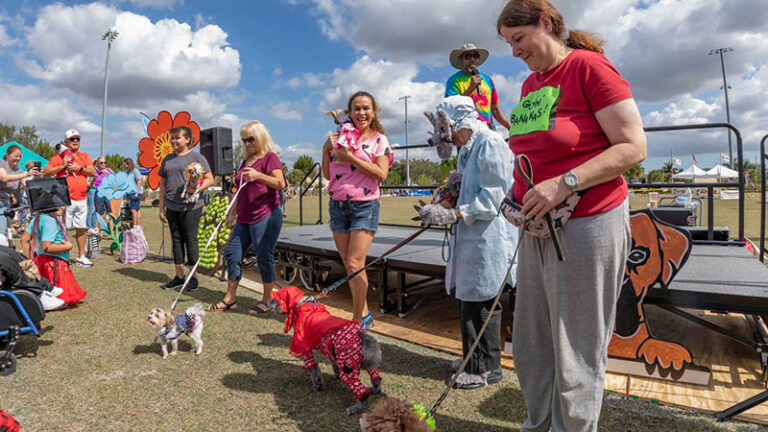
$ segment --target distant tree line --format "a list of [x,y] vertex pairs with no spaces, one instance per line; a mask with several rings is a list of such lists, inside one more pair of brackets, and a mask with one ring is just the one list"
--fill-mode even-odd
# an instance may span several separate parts
[[[52,144],[46,140],[39,137],[35,126],[21,126],[18,130],[16,126],[0,123],[0,145],[13,141],[17,142],[26,148],[47,159],[49,159],[56,154],[55,144],[62,143],[62,141]],[[122,170],[122,164],[124,157],[118,154],[109,154],[105,156],[106,165],[115,171]],[[133,159],[137,164],[138,155]],[[89,155],[94,159],[99,155]]]

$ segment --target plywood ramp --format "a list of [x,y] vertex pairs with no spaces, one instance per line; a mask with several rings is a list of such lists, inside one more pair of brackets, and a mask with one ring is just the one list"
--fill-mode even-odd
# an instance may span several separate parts
[[[712,412],[721,411],[764,390],[761,381],[761,370],[758,354],[753,350],[716,333],[654,306],[646,306],[648,321],[654,334],[663,338],[676,340],[686,345],[694,355],[694,361],[697,365],[710,367],[713,375],[709,386],[682,384],[667,381],[609,373],[606,377],[606,389],[625,395],[629,379],[629,395],[668,404]],[[370,331],[459,356],[461,352],[461,338],[458,322],[458,314],[455,299],[435,291],[425,303],[409,316],[401,319],[395,313],[381,314],[378,310],[380,292],[371,290],[369,294],[369,304],[375,320],[375,327]],[[737,332],[746,339],[751,339],[751,331],[745,317],[738,315],[720,315],[688,310],[691,313]],[[351,297],[347,288],[343,287],[322,301],[334,315],[351,319]],[[764,403],[735,417],[740,420],[764,424],[768,424],[768,405]],[[246,271],[242,285],[259,293],[262,289],[258,273],[254,271]],[[502,366],[508,369],[514,369],[512,355],[502,354]],[[504,310],[503,323],[509,319],[508,311]]]

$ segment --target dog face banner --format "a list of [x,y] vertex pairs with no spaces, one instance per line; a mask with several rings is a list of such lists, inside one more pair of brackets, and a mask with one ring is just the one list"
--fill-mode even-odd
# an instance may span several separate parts
[[159,186],[160,179],[158,172],[161,164],[167,155],[173,152],[170,140],[170,130],[175,127],[187,126],[192,132],[192,141],[189,148],[192,148],[198,144],[200,139],[200,128],[197,122],[191,120],[191,115],[187,111],[178,112],[174,117],[167,111],[160,111],[155,119],[150,119],[142,113],[142,122],[145,127],[145,137],[141,138],[138,145],[140,152],[138,159],[139,165],[150,170],[147,183],[152,190],[156,190]]

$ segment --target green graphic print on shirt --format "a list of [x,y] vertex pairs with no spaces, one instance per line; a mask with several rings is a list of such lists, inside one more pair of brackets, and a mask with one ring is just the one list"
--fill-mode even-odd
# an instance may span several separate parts
[[514,136],[525,135],[534,132],[543,131],[554,129],[557,106],[560,98],[560,87],[545,86],[526,95],[511,112],[510,117],[510,123],[509,136]]

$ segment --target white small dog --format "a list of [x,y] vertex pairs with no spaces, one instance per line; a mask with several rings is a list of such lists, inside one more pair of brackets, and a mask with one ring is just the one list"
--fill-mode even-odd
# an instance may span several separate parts
[[203,341],[201,337],[203,329],[203,325],[202,316],[206,314],[203,305],[198,303],[188,308],[185,313],[174,317],[171,313],[160,308],[156,308],[152,310],[147,318],[147,324],[156,331],[161,340],[163,359],[168,358],[167,344],[170,340],[172,347],[172,351],[169,355],[176,355],[178,346],[178,337],[184,334],[189,335],[194,344],[195,355],[199,355],[202,353]]

